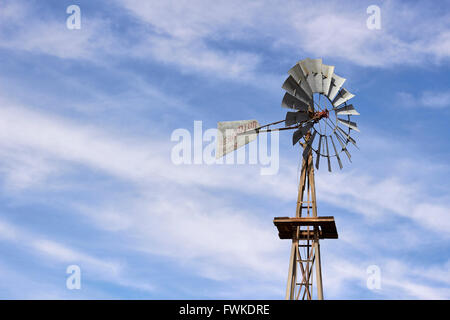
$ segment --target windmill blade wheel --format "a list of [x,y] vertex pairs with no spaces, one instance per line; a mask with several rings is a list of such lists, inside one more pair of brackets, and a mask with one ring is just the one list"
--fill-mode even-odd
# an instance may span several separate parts
[[[317,171],[320,167],[321,157],[325,158],[328,171],[332,173],[332,162],[341,169],[343,168],[341,153],[345,154],[347,159],[351,162],[351,155],[348,144],[358,147],[353,132],[359,132],[359,128],[353,117],[360,115],[354,105],[348,103],[356,96],[343,86],[347,79],[336,74],[334,66],[324,64],[322,59],[313,59],[307,58],[300,61],[288,71],[289,75],[281,87],[286,91],[282,103],[283,107],[291,109],[286,115],[285,126],[299,125],[298,129],[293,133],[292,140],[294,146],[300,142],[304,145],[303,157],[307,156],[311,151],[315,159],[314,163]],[[305,139],[306,135],[310,137],[307,142]]]

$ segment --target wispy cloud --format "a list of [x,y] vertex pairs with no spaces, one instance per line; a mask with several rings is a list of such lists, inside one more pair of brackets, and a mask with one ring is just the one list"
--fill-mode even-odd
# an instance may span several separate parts
[[[436,12],[425,2],[406,4],[388,2],[381,5],[382,30],[369,30],[366,25],[367,15],[366,8],[373,3],[344,4],[338,1],[304,2],[287,1],[281,4],[271,1],[245,4],[227,1],[218,1],[213,8],[207,1],[181,2],[166,1],[162,4],[154,2],[143,3],[132,0],[117,1],[138,17],[153,27],[157,33],[166,35],[163,48],[171,48],[177,58],[177,49],[193,53],[187,55],[187,59],[171,60],[175,64],[191,63],[200,67],[196,59],[192,60],[191,56],[201,57],[212,51],[213,43],[222,41],[236,43],[243,39],[252,40],[263,38],[270,48],[294,48],[309,55],[339,58],[361,66],[389,67],[394,65],[415,64],[425,63],[429,57],[438,62],[450,56],[447,30],[443,33],[435,33],[436,28],[448,28],[448,18],[445,14]],[[204,51],[203,55],[188,48],[199,48],[199,43]],[[155,50],[155,54],[167,54],[168,50]],[[217,62],[217,67],[225,64]],[[414,30],[411,34],[411,24]]]
[[[274,281],[281,281],[284,277],[283,260],[283,242],[277,240],[272,223],[263,222],[253,210],[234,208],[233,195],[228,203],[213,194],[231,192],[243,195],[270,198],[273,202],[285,205],[295,197],[296,184],[295,169],[288,166],[278,176],[267,178],[257,175],[248,168],[242,168],[239,175],[230,175],[229,168],[194,166],[185,167],[175,166],[169,162],[169,150],[155,141],[133,141],[123,136],[119,139],[113,134],[59,117],[37,113],[18,107],[10,107],[0,110],[1,127],[0,144],[20,146],[24,153],[31,149],[48,158],[68,164],[81,164],[115,177],[133,183],[137,195],[132,197],[121,197],[120,201],[94,205],[70,204],[78,211],[93,222],[97,228],[105,232],[114,232],[125,235],[131,235],[129,249],[180,260],[195,274],[218,281],[224,281],[233,277],[237,271],[239,275],[262,280],[269,273]],[[375,226],[398,217],[407,220],[417,232],[431,232],[442,237],[448,237],[449,223],[448,212],[450,207],[446,199],[438,199],[427,196],[418,186],[402,180],[399,176],[382,176],[376,179],[366,172],[351,171],[332,175],[320,172],[317,177],[317,187],[320,192],[320,201],[361,217],[370,226]],[[65,261],[67,256],[84,257],[53,243],[38,241],[35,248],[48,255],[54,255]],[[389,248],[388,243],[380,242],[374,247]],[[273,213],[260,208],[265,217],[270,217]],[[159,151],[150,158],[147,150]],[[351,244],[351,237],[344,236],[343,241]],[[418,194],[422,194],[420,202],[415,200]],[[248,187],[247,181],[252,181],[252,188]],[[401,232],[402,227],[393,227]]]
[[[5,231],[0,239],[1,240],[14,243],[16,249],[26,250],[31,254],[39,257],[43,265],[56,261],[63,271],[69,264],[76,264],[80,266],[83,272],[88,278],[110,282],[119,285],[152,292],[155,288],[149,284],[142,283],[126,276],[125,266],[120,262],[111,260],[105,257],[96,257],[69,247],[53,240],[49,240],[48,236],[43,236],[23,229],[4,220],[0,220],[0,230]],[[60,283],[64,283],[63,278]]]
[[[196,110],[188,110],[188,95],[173,94],[186,74],[217,80],[220,87],[229,80],[268,87],[268,83],[277,78],[279,67],[268,66],[267,60],[282,63],[288,58],[309,55],[341,60],[344,65],[379,67],[437,65],[449,58],[447,31],[436,34],[435,28],[449,28],[445,13],[433,14],[432,8],[423,2],[411,5],[388,2],[382,5],[382,30],[374,31],[366,29],[366,4],[353,5],[330,1],[324,3],[288,1],[282,6],[276,2],[202,1],[143,1],[121,0],[114,3],[128,12],[123,18],[133,20],[132,37],[127,39],[113,27],[123,22],[83,14],[82,30],[68,31],[63,23],[50,15],[47,21],[36,18],[24,3],[7,2],[0,11],[0,44],[2,50],[25,53],[32,60],[42,54],[71,66],[100,66],[106,77],[127,79],[114,87],[84,84],[85,78],[63,73],[65,66],[54,74],[56,80],[80,95],[73,102],[49,89],[38,96],[16,89],[14,98],[0,98],[0,171],[6,206],[11,200],[16,206],[27,205],[19,198],[39,191],[40,198],[27,201],[51,211],[52,203],[62,204],[65,216],[95,229],[97,239],[108,238],[98,247],[113,249],[101,255],[79,244],[68,245],[77,232],[61,236],[57,231],[44,234],[37,226],[24,227],[0,220],[0,240],[28,256],[46,257],[38,263],[50,269],[46,261],[61,265],[76,260],[92,269],[95,278],[108,283],[150,292],[158,285],[158,276],[136,277],[123,257],[139,256],[147,267],[165,260],[188,278],[205,279],[219,290],[205,293],[205,297],[239,297],[282,297],[290,243],[279,240],[271,220],[274,215],[290,215],[296,200],[297,171],[290,153],[283,154],[285,163],[277,176],[260,176],[257,168],[249,166],[175,166],[170,161],[170,131],[160,129],[160,119],[178,116],[178,111],[195,114]],[[375,297],[448,298],[448,262],[441,259],[432,263],[422,260],[414,266],[397,255],[399,250],[408,250],[412,257],[420,256],[420,241],[441,245],[448,240],[450,202],[444,191],[435,195],[429,191],[448,170],[445,163],[436,161],[431,171],[427,158],[421,160],[409,151],[417,145],[407,145],[408,137],[384,137],[378,132],[365,135],[366,148],[353,168],[330,175],[322,170],[316,175],[320,209],[335,211],[341,240],[328,249],[324,244],[324,259],[331,261],[324,269],[331,297],[338,297],[349,282],[358,284],[350,297],[367,294],[365,268],[372,263],[380,264],[383,274],[383,290]],[[414,94],[402,93],[404,101],[425,108],[444,108],[449,94],[436,90]],[[120,119],[132,111],[136,117],[150,118],[146,134],[130,134],[128,130],[134,123],[110,124],[109,111],[114,109]],[[158,72],[173,71],[172,77],[164,78],[166,89],[148,87],[147,74],[149,70],[161,78]],[[37,283],[31,296],[42,297],[45,291],[64,297],[57,289]],[[201,96],[206,88],[187,88],[190,95]],[[18,281],[28,281],[27,277],[9,273]],[[83,118],[73,117],[73,110],[82,111]],[[199,292],[188,286],[185,291],[198,296]],[[161,114],[161,118],[149,117],[150,112]],[[263,95],[251,99],[272,99]],[[104,291],[89,296],[105,296]],[[232,97],[231,104],[242,97]],[[22,88],[18,78],[16,86]]]
[[[379,299],[448,299],[450,291],[445,279],[437,285],[430,285],[430,281],[438,280],[434,272],[444,277],[449,277],[449,272],[445,265],[433,265],[422,268],[400,262],[402,261],[380,257],[376,258],[380,272],[380,282],[381,288],[377,289],[373,289],[372,293]],[[367,287],[368,275],[366,271],[369,266],[373,265],[373,257],[369,260],[349,261],[345,258],[337,256],[331,252],[326,258],[327,265],[324,268],[325,285],[324,289],[328,296],[335,296],[347,298],[353,295],[347,291],[360,292],[371,292]]]
[[[41,14],[37,14],[30,5],[22,2],[17,2],[7,1],[1,4],[0,38],[1,38],[0,47],[9,49],[26,51],[32,53],[45,54],[64,59],[74,59],[93,60],[97,59],[97,52],[113,51],[112,40],[112,34],[104,31],[109,29],[109,25],[106,22],[99,19],[86,19],[81,30],[69,30],[64,23],[60,23],[65,19],[57,19],[48,15],[44,21]],[[63,13],[60,18],[64,18]]]
[[447,108],[450,104],[450,92],[444,91],[429,91],[424,91],[418,94],[415,94],[407,92],[401,92],[397,93],[397,103],[401,106],[409,108],[413,108],[440,109]]
[[[3,15],[7,18],[0,27],[3,47],[31,52],[43,53],[61,58],[86,59],[102,64],[106,56],[121,57],[151,58],[155,62],[174,66],[182,72],[199,73],[221,79],[228,79],[255,84],[273,84],[278,75],[271,75],[264,72],[264,61],[261,46],[273,51],[281,50],[281,56],[286,57],[286,51],[295,50],[301,54],[340,59],[360,66],[390,67],[396,65],[423,65],[431,61],[439,63],[450,56],[448,31],[437,33],[432,30],[448,28],[448,18],[443,12],[437,15],[427,3],[405,4],[390,2],[381,5],[382,30],[369,30],[366,26],[368,4],[361,3],[357,6],[346,5],[335,1],[299,3],[287,0],[282,6],[275,2],[246,3],[231,1],[218,1],[213,7],[208,1],[180,2],[166,1],[162,4],[156,1],[142,2],[131,0],[117,0],[117,5],[125,8],[144,25],[137,24],[133,30],[135,42],[129,44],[121,35],[114,32],[110,20],[88,15],[84,16],[81,30],[68,30],[65,25],[53,17],[44,22],[36,17],[25,5],[6,2]],[[244,49],[239,46],[244,40],[255,44]],[[405,32],[408,27],[414,24],[414,32]],[[27,27],[19,27],[22,20],[27,20]],[[11,24],[17,23],[17,28],[11,28]]]

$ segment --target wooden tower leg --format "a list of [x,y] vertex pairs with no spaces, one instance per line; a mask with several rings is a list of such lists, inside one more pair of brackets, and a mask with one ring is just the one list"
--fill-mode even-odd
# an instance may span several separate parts
[[316,271],[317,291],[317,296],[318,300],[323,300],[323,292],[322,277],[321,268],[320,249],[319,238],[318,234],[318,230],[315,230],[315,236],[314,245],[315,257]]
[[298,241],[293,240],[292,242],[290,259],[287,283],[286,295],[285,299],[288,300],[292,300],[294,296],[296,279],[297,259],[298,245]]

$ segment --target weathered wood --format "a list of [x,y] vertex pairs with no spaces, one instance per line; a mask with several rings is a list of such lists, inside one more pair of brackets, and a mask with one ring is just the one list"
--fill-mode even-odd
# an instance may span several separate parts
[[307,167],[306,162],[303,158],[302,162],[302,166],[300,180],[299,186],[297,203],[296,212],[296,217],[301,217],[301,212],[303,200],[304,190],[305,189],[306,173]]
[[[297,227],[317,227],[318,229],[319,239],[337,239],[338,235],[335,223],[334,217],[303,217],[297,218],[275,217],[273,221],[278,230],[280,239],[290,239],[297,238],[296,234],[297,232]],[[309,238],[310,239],[314,238],[314,230],[304,230],[300,229],[299,232],[298,239],[300,240]]]
[[295,286],[294,284],[296,281],[296,269],[298,246],[298,241],[292,240],[291,254],[289,267],[287,283],[286,295],[286,299],[287,301],[290,297],[294,295]]
[[309,156],[309,163],[308,168],[309,166],[308,177],[308,181],[310,185],[311,196],[313,215],[315,217],[317,217],[317,211],[316,192],[315,188],[314,169],[313,164],[312,151]]
[[[316,271],[317,291],[317,295],[319,300],[323,300],[323,291],[322,278],[321,267],[320,248],[319,241],[314,241],[313,246],[314,244],[314,249],[316,261],[315,266],[316,264]],[[315,239],[316,237],[316,240],[318,236],[317,232],[318,232],[317,228],[315,229],[316,233]]]

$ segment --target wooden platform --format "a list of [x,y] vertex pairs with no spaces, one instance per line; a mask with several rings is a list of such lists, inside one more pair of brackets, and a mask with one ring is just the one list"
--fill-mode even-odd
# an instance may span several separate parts
[[300,235],[298,239],[300,240],[310,238],[308,239],[313,239],[314,235],[314,227],[319,228],[319,239],[337,239],[338,235],[335,223],[334,217],[329,216],[327,217],[303,217],[299,218],[279,217],[275,217],[273,221],[278,230],[280,239],[292,239],[297,237],[296,232],[298,227],[306,227],[308,226],[313,227],[308,232],[305,228],[301,228]]

